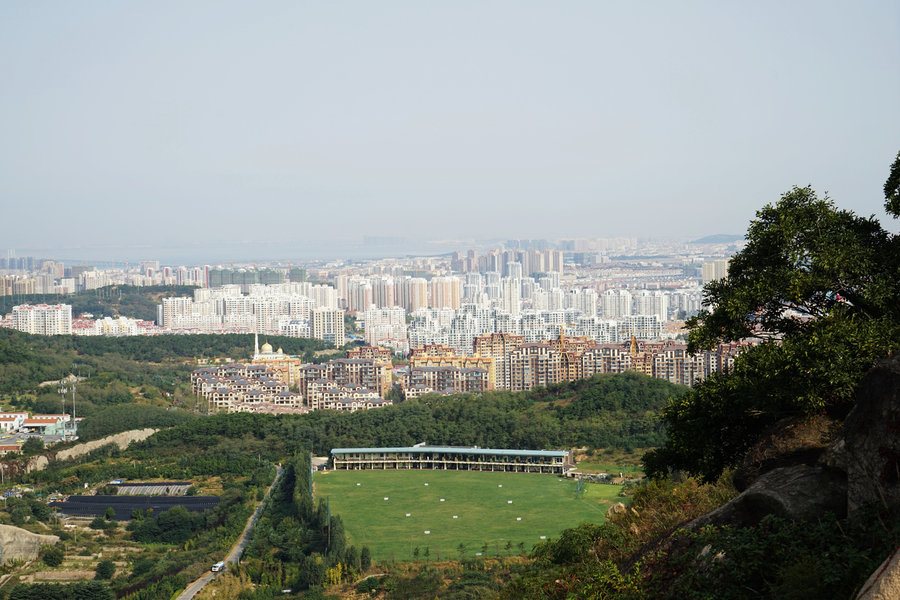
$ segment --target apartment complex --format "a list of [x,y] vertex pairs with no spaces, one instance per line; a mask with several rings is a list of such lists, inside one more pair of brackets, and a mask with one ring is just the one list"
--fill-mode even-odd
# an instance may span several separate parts
[[250,365],[239,363],[232,363],[202,368],[191,373],[191,386],[194,394],[208,402],[208,410],[230,412],[303,412],[302,399],[299,394],[290,392],[288,384],[280,379],[273,370],[264,365]]
[[72,335],[72,306],[65,304],[50,305],[42,304],[40,305],[20,305],[13,307],[12,316],[12,327],[17,330],[32,334],[45,335]]

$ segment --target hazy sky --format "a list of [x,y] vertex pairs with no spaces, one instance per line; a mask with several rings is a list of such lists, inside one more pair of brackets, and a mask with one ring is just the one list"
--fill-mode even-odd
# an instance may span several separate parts
[[791,2],[462,1],[110,2],[0,2],[0,249],[48,256],[109,254],[111,258],[154,257],[193,248],[199,253],[241,241],[249,259],[257,247],[286,257],[318,243],[353,246],[365,235],[431,239],[599,237],[618,236],[691,238],[713,233],[743,233],[755,211],[797,183],[828,192],[842,208],[883,216],[881,187],[900,145],[900,4],[896,1]]

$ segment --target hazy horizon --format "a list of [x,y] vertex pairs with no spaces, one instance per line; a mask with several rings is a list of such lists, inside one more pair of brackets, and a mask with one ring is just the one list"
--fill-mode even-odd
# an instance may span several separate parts
[[885,227],[897,228],[884,214],[881,188],[900,145],[900,5],[886,0],[845,3],[596,2],[312,3],[297,2],[9,3],[0,6],[0,190],[5,226],[0,248],[26,254],[90,260],[220,256],[247,249],[247,260],[365,253],[364,236],[404,238],[411,248],[428,247],[428,240],[628,237],[690,239],[718,233],[742,234],[756,211],[795,185],[808,185],[858,214],[880,216]]

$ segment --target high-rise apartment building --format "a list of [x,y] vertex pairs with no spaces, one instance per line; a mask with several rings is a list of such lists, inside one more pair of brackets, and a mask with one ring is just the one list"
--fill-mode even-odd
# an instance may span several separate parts
[[339,309],[333,308],[320,307],[310,310],[311,333],[313,338],[328,341],[338,347],[344,345],[345,341],[344,328],[344,312]]
[[13,307],[13,328],[17,330],[32,334],[45,335],[72,335],[72,306],[64,304],[57,305],[21,305]]
[[436,277],[431,280],[430,285],[430,306],[437,309],[445,308],[458,309],[460,306],[461,294],[461,287],[460,280],[456,277],[449,276],[447,277]]
[[704,284],[711,281],[725,278],[727,274],[729,259],[718,259],[712,261],[704,262],[702,266],[702,279]]

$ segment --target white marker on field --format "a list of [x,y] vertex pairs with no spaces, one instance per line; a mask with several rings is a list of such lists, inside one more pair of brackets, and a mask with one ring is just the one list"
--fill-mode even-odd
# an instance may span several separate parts
[[521,521],[522,519],[521,517],[517,517],[516,519],[517,521]]
[[427,535],[431,533],[431,531],[429,530],[425,530],[424,533],[425,534]]
[[386,501],[389,500],[389,497],[384,497],[385,502]]
[[452,517],[453,519],[457,519],[458,517],[458,515],[453,515]]
[[544,540],[547,538],[545,537],[547,536],[544,535],[540,536],[541,541],[542,540]]
[[512,500],[508,500],[507,502],[508,504],[512,504],[513,502]]
[[441,497],[440,502],[444,502],[445,500],[446,499],[442,498]]
[[404,516],[409,517],[411,516],[411,513],[405,513],[407,514]]

